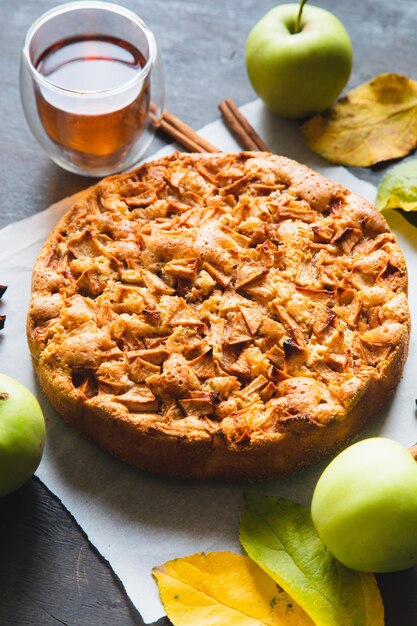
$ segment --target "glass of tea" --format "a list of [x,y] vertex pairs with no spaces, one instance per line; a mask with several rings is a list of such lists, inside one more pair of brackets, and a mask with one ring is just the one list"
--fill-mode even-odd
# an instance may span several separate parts
[[163,74],[156,41],[152,33],[140,18],[129,10],[118,5],[100,1],[82,0],[61,5],[47,12],[32,25],[26,36],[21,58],[20,89],[24,111],[29,125],[34,135],[55,163],[68,170],[79,174],[98,177],[122,171],[136,164],[150,143],[162,115],[164,100]]

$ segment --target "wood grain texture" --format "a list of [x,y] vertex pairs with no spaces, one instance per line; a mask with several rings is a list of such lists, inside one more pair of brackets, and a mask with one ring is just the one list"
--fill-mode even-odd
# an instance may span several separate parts
[[[45,626],[61,624],[72,626],[127,626],[144,624],[127,598],[119,582],[60,503],[37,480],[32,479],[24,488],[0,501],[0,626]],[[122,4],[138,12],[154,31],[159,42],[166,71],[167,108],[196,129],[220,116],[216,104],[231,96],[240,105],[255,98],[246,76],[243,53],[244,43],[251,28],[262,15],[276,4],[277,0],[149,0],[120,0]],[[41,13],[58,4],[58,0],[0,0],[0,115],[1,123],[0,184],[1,194],[0,227],[40,211],[52,203],[87,186],[92,181],[65,172],[49,161],[30,134],[19,102],[18,73],[20,50],[26,30]],[[415,34],[417,30],[416,0],[378,0],[315,0],[314,4],[330,10],[340,18],[350,34],[355,50],[354,68],[348,87],[353,87],[379,73],[393,71],[417,78]],[[417,568],[402,573],[380,576],[379,580],[387,612],[387,626],[415,626],[417,622]],[[377,185],[388,165],[375,168],[353,170],[356,175]],[[158,137],[150,148],[149,154],[164,145],[166,138]],[[157,625],[167,626],[170,622],[163,618]]]

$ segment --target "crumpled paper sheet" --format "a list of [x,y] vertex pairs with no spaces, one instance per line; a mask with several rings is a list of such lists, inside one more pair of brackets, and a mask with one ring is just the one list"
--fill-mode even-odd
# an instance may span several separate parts
[[[6,327],[0,334],[0,369],[24,383],[39,397],[48,420],[46,450],[37,475],[72,514],[96,548],[108,561],[146,622],[154,621],[164,614],[151,573],[152,567],[171,559],[202,551],[229,550],[239,553],[238,524],[242,508],[242,492],[255,490],[268,495],[287,497],[308,505],[316,482],[325,464],[311,468],[292,476],[260,484],[227,484],[170,479],[136,470],[111,457],[65,425],[42,397],[33,372],[25,337],[25,318],[30,292],[31,271],[35,259],[50,230],[71,204],[71,199],[64,199],[43,212],[0,230],[0,282],[9,286],[0,306],[0,312],[7,315]],[[304,146],[295,123],[279,121],[267,112],[258,100],[241,109],[273,151],[306,163],[372,201],[375,197],[375,187],[356,178],[343,168],[326,167],[326,162],[315,155]],[[393,400],[364,436],[381,435],[392,437],[409,446],[417,440],[417,423],[415,413],[417,339],[413,335],[408,359],[403,378]],[[390,221],[408,261],[411,295],[416,294],[417,266],[417,231],[399,213],[391,212]],[[221,149],[233,151],[239,149],[220,119],[201,130],[201,134]],[[412,317],[417,320],[416,299],[411,297]],[[173,150],[168,147],[157,155],[167,154]]]

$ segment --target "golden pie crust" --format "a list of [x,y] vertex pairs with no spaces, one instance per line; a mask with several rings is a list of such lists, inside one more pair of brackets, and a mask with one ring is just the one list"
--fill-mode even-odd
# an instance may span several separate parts
[[266,153],[214,154],[175,154],[144,165],[131,173],[106,178],[70,209],[51,234],[35,264],[28,327],[29,346],[42,388],[53,406],[68,423],[118,457],[142,469],[180,477],[253,480],[272,477],[298,469],[336,451],[355,437],[389,400],[399,380],[407,353],[410,326],[405,259],[385,220],[370,203],[336,183],[291,160]]

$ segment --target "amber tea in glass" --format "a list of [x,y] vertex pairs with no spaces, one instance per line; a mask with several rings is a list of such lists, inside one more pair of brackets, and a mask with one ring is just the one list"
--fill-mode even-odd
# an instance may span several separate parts
[[137,161],[152,138],[157,120],[163,108],[163,85],[155,41],[151,33],[139,18],[126,9],[104,2],[90,1],[62,5],[42,16],[28,32],[22,58],[21,83],[22,99],[28,121],[35,135],[55,161],[70,170],[95,176],[104,175],[125,169]]
[[[75,100],[72,110],[67,110],[61,105],[59,94],[52,98],[47,99],[41,89],[36,90],[37,107],[44,129],[53,141],[78,155],[78,160],[88,165],[90,156],[99,157],[115,156],[129,148],[143,132],[149,107],[149,80],[146,79],[141,91],[133,101],[115,110],[111,102],[104,107],[98,103],[91,105]],[[143,55],[135,48],[124,41],[110,37],[86,36],[59,41],[43,53],[36,66],[39,73],[58,86],[67,90],[84,90],[88,92],[116,89],[132,78],[146,64]]]

